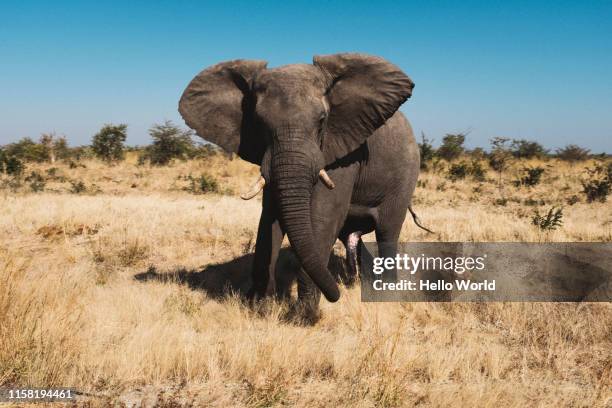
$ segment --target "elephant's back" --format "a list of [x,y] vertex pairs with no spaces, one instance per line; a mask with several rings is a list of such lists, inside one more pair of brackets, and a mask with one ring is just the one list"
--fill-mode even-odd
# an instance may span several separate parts
[[399,196],[405,196],[410,199],[415,188],[420,166],[420,153],[410,123],[402,112],[398,111],[368,139],[367,144],[368,158],[366,162],[361,168],[356,190],[354,195],[355,201],[371,204],[378,201],[382,201],[390,195]]

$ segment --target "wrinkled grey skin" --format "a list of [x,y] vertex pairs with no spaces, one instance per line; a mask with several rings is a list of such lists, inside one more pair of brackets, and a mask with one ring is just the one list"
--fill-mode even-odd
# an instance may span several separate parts
[[[411,95],[414,84],[398,67],[381,58],[360,54],[338,54],[315,57],[313,65],[298,63],[268,70],[264,61],[238,60],[221,63],[206,69],[196,76],[185,90],[178,109],[188,125],[201,136],[248,161],[259,165],[266,182],[255,253],[252,295],[259,296],[274,294],[274,268],[285,232],[302,266],[298,279],[298,298],[315,311],[318,306],[321,290],[329,301],[336,302],[340,295],[338,285],[326,267],[334,242],[339,237],[347,248],[349,271],[355,274],[357,246],[362,234],[374,231],[382,254],[395,254],[399,234],[412,198],[419,171],[419,153],[410,125],[398,108]],[[330,190],[317,177],[323,167],[337,186]]]

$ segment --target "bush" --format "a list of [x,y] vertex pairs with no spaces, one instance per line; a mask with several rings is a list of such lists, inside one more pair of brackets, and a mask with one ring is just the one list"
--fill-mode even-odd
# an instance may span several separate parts
[[458,134],[447,134],[443,139],[442,144],[438,150],[436,154],[440,157],[449,161],[453,160],[459,157],[464,151],[463,144],[465,140],[465,135],[460,133]]
[[[166,165],[173,159],[185,159],[191,156],[194,149],[194,143],[192,139],[193,132],[190,130],[183,130],[169,121],[167,121],[162,124],[155,124],[150,128],[149,133],[153,140],[152,144],[147,150],[147,154],[151,164],[160,165]],[[139,164],[141,164],[140,156],[139,158]],[[144,163],[144,158],[142,161]]]
[[201,174],[199,178],[195,178],[190,175],[184,178],[189,182],[188,186],[183,189],[194,194],[198,194],[215,193],[219,192],[219,187],[217,182],[212,176],[205,174]]
[[546,156],[548,152],[541,144],[523,139],[518,140],[513,140],[511,144],[511,151],[514,157],[519,158],[540,158]]
[[561,149],[556,150],[557,157],[562,160],[572,162],[579,161],[583,161],[587,159],[589,155],[590,149],[585,149],[573,144],[571,144]]
[[463,179],[468,175],[469,171],[469,163],[463,161],[459,163],[453,163],[450,167],[448,171],[448,178],[452,181]]
[[35,171],[33,171],[30,175],[25,178],[25,181],[30,183],[30,187],[33,192],[39,192],[43,191],[46,184],[46,182],[43,176],[39,173]]
[[80,194],[87,191],[87,188],[84,182],[80,180],[72,180],[71,182],[70,180],[71,187],[70,191],[74,194]]
[[95,155],[99,158],[110,163],[110,162],[122,160],[124,156],[124,143],[127,137],[127,125],[123,124],[118,125],[106,124],[102,128],[92,139],[92,148]]
[[422,131],[421,136],[422,142],[418,144],[420,152],[420,165],[421,169],[428,169],[427,163],[432,160],[435,154],[435,150],[432,145],[430,140],[426,138],[425,134]]
[[562,221],[563,215],[562,208],[557,208],[553,207],[544,215],[540,215],[539,211],[535,209],[532,219],[532,224],[536,226],[541,230],[554,230],[562,225]]
[[35,142],[31,139],[26,137],[14,143],[5,146],[4,149],[6,156],[15,158],[21,161],[30,162],[44,162],[49,160],[49,150],[47,146]]
[[472,160],[471,166],[469,172],[473,179],[480,182],[485,180],[486,176],[486,171],[482,166],[480,161],[475,159],[476,160]]
[[541,167],[524,167],[523,170],[524,174],[521,176],[514,182],[515,186],[527,186],[529,187],[537,185],[540,181],[541,177],[545,170]]
[[5,160],[5,170],[8,175],[17,176],[21,175],[24,169],[24,165],[22,161],[15,157],[10,157],[6,159]]
[[476,181],[484,181],[485,179],[486,171],[482,167],[481,163],[477,160],[472,160],[471,164],[465,161],[457,163],[453,163],[449,168],[447,177],[454,182],[454,181],[466,178],[469,174]]
[[582,182],[583,190],[589,203],[596,201],[605,202],[610,192],[610,188],[612,184],[612,163],[608,163],[607,167],[600,163],[591,168],[586,168],[589,179],[580,181]]

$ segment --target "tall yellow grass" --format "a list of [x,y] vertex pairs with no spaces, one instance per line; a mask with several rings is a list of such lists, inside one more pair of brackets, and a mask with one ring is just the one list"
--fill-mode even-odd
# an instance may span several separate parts
[[[0,191],[0,386],[71,386],[87,393],[79,398],[80,405],[103,406],[113,403],[131,404],[241,406],[511,406],[605,406],[612,401],[612,309],[610,304],[399,304],[361,304],[358,288],[343,289],[341,301],[331,305],[322,300],[322,319],[313,328],[284,321],[286,305],[268,301],[251,310],[235,296],[217,297],[189,284],[182,273],[200,278],[204,267],[247,257],[253,250],[260,207],[259,200],[244,202],[236,194],[258,174],[255,167],[218,156],[202,161],[181,162],[162,168],[137,167],[134,158],[112,168],[92,160],[76,170],[56,164],[63,176],[84,181],[90,192],[72,195],[68,182],[49,181],[43,193],[4,190]],[[415,195],[415,207],[424,223],[438,232],[429,236],[406,220],[402,240],[485,241],[612,241],[612,207],[610,203],[587,203],[581,196],[579,179],[583,165],[571,165],[549,161],[542,184],[531,189],[515,187],[508,182],[517,168],[508,171],[502,190],[495,182],[449,181],[441,174],[425,173]],[[542,232],[530,224],[531,207],[524,202],[544,200],[543,208],[564,204],[564,225],[556,231]],[[223,194],[193,195],[181,189],[185,183],[177,176],[207,173],[219,179]],[[572,206],[565,203],[574,193],[581,200]],[[138,280],[148,272],[162,279]],[[249,276],[246,265],[237,275]],[[50,165],[34,166],[43,173]]]

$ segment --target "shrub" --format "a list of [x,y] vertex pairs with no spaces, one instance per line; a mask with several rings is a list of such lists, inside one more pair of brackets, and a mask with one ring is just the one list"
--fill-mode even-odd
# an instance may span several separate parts
[[8,175],[17,176],[21,175],[24,169],[24,165],[22,161],[15,157],[10,157],[6,159],[5,160],[5,170]]
[[557,157],[562,160],[571,162],[580,161],[586,160],[588,158],[590,150],[589,149],[585,149],[573,144],[571,144],[561,149],[556,150]]
[[541,176],[544,172],[544,168],[540,167],[524,167],[523,170],[524,174],[517,179],[514,183],[517,187],[522,185],[530,187],[536,185],[540,182]]
[[464,151],[463,144],[465,140],[465,134],[458,133],[460,134],[447,134],[442,141],[442,145],[438,149],[436,154],[442,158],[450,161],[455,159],[459,157]]
[[481,162],[479,160],[475,159],[473,159],[471,164],[469,172],[473,179],[480,182],[485,180],[486,176],[486,171],[482,166]]
[[80,180],[72,180],[70,181],[71,187],[70,192],[76,194],[80,194],[88,190],[84,182]]
[[200,177],[195,178],[190,175],[185,178],[189,182],[188,186],[183,189],[194,194],[198,194],[215,193],[219,192],[219,187],[217,182],[212,176],[205,174],[201,174]]
[[33,171],[30,175],[25,178],[25,181],[30,183],[30,187],[33,192],[39,192],[43,191],[46,184],[46,182],[43,176],[39,173],[35,171]]
[[435,150],[432,145],[430,140],[426,138],[425,134],[422,131],[421,136],[422,142],[418,144],[420,152],[420,165],[421,169],[428,169],[427,163],[432,160],[435,154]]
[[580,198],[576,195],[572,195],[566,199],[566,203],[571,206],[572,205],[576,204],[576,203],[580,202]]
[[15,158],[22,161],[29,162],[44,162],[49,160],[49,151],[46,145],[34,142],[31,138],[26,137],[14,143],[5,146],[4,148],[6,156]]
[[583,188],[583,190],[589,203],[596,201],[605,202],[610,192],[610,188],[612,184],[612,162],[605,166],[601,163],[597,163],[593,168],[586,168],[589,179],[581,181]]
[[541,230],[554,230],[562,225],[562,221],[563,215],[562,208],[551,207],[545,215],[540,215],[539,210],[534,210],[534,214],[532,218],[532,224],[536,226]]
[[106,124],[102,128],[92,139],[92,148],[95,155],[99,158],[110,163],[110,162],[122,160],[124,156],[124,143],[127,137],[127,125],[123,124],[118,125]]
[[448,171],[448,178],[453,181],[464,179],[468,175],[469,171],[469,163],[463,161],[459,163],[453,163],[450,167]]
[[94,152],[92,147],[88,146],[77,146],[79,147],[70,148],[69,151],[69,158],[74,159],[72,160],[80,161],[84,159],[92,158],[96,156]]
[[467,152],[474,160],[481,160],[487,157],[487,155],[485,151],[481,147],[477,147]]
[[152,144],[147,150],[148,156],[152,164],[160,165],[164,165],[168,163],[173,159],[185,159],[189,157],[194,149],[194,143],[192,139],[193,132],[190,130],[183,130],[169,121],[167,121],[162,124],[155,124],[150,128],[149,133],[153,140]]
[[533,158],[535,157],[540,158],[546,156],[548,152],[542,145],[536,142],[530,141],[523,139],[518,140],[513,140],[511,144],[511,151],[514,157],[519,158]]

